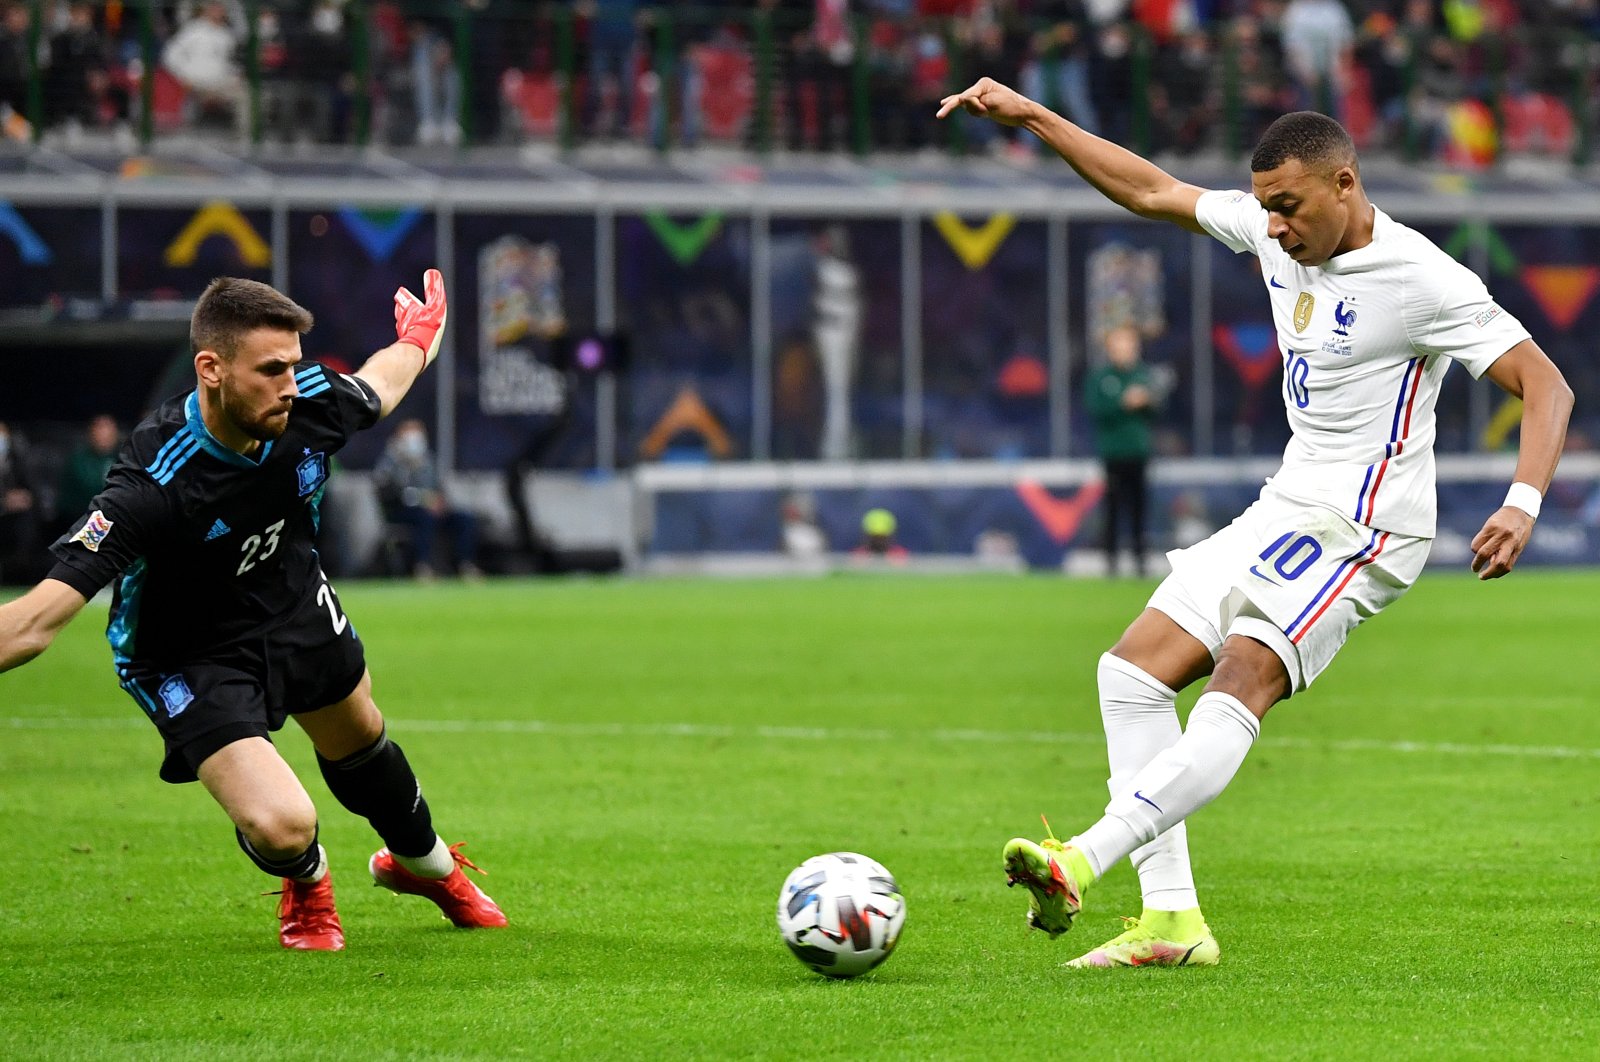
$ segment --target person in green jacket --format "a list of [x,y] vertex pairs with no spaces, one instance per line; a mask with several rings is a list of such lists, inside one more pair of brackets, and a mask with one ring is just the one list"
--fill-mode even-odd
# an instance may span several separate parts
[[1131,528],[1135,573],[1145,575],[1146,470],[1152,450],[1151,422],[1156,411],[1149,370],[1141,361],[1141,338],[1132,326],[1120,326],[1109,331],[1104,338],[1108,361],[1091,373],[1086,385],[1087,402],[1094,427],[1097,452],[1105,468],[1107,509],[1104,527],[1104,547],[1110,573],[1117,574],[1120,517],[1126,510]]
[[91,420],[86,431],[85,441],[72,451],[62,468],[58,482],[55,509],[56,513],[74,517],[87,510],[88,504],[105,486],[107,474],[115,458],[120,441],[120,433],[114,418],[102,413]]

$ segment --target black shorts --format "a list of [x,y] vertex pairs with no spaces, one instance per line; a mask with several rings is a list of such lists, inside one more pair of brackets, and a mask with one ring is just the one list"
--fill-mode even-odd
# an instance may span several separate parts
[[265,737],[281,728],[289,715],[317,710],[339,702],[354,692],[366,670],[363,645],[335,597],[330,605],[314,597],[289,618],[257,638],[232,645],[170,671],[146,669],[135,663],[126,672],[122,686],[143,708],[162,735],[167,749],[159,773],[164,782],[177,783],[197,781],[196,769],[206,758],[232,742],[254,736]]

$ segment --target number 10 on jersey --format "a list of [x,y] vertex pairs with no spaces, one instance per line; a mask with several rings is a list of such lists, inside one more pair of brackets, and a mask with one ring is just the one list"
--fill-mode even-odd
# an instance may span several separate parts
[[1285,354],[1285,392],[1288,399],[1293,401],[1298,408],[1305,409],[1309,404],[1309,390],[1308,381],[1310,369],[1307,360],[1302,356],[1291,352]]

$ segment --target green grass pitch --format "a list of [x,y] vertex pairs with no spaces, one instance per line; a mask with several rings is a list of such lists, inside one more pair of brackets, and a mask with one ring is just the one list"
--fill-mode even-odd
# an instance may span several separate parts
[[[228,823],[201,790],[157,781],[158,738],[113,680],[100,607],[89,609],[42,659],[0,679],[0,798],[5,876],[0,895],[0,1056],[11,1058],[823,1057],[836,1058],[1593,1058],[1600,1054],[1600,731],[1594,646],[1600,574],[1527,571],[1493,584],[1431,571],[1411,595],[1360,631],[1313,691],[1275,710],[1234,785],[1190,824],[1197,876],[1224,963],[1212,970],[1070,971],[1058,965],[1114,933],[1139,907],[1136,878],[1124,864],[1093,889],[1077,929],[1054,942],[1023,928],[1024,894],[1003,888],[999,848],[1013,834],[1038,834],[1041,811],[1064,836],[1097,818],[1107,794],[1094,679],[1096,658],[1148,596],[1149,585],[1045,578],[838,577],[806,581],[515,582],[469,587],[347,586],[343,601],[366,641],[379,702],[417,769],[447,840],[464,840],[514,924],[507,932],[456,932],[425,902],[372,888],[364,865],[377,840],[327,795],[304,738],[291,723],[278,742],[318,802],[349,946],[341,955],[284,953],[275,943],[274,886],[237,852]],[[908,925],[896,955],[870,977],[836,984],[809,973],[782,948],[772,919],[778,885],[805,856],[841,848],[869,853],[896,873],[908,898]]]

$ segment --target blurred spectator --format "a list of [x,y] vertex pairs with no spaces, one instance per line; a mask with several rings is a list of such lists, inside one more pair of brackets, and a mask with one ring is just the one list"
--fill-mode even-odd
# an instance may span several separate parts
[[874,508],[865,513],[862,522],[863,541],[852,552],[852,556],[859,560],[884,560],[896,564],[904,564],[909,557],[909,551],[894,540],[897,529],[897,520],[892,512],[883,508]]
[[1409,117],[1413,135],[1429,156],[1441,153],[1448,143],[1450,134],[1449,121],[1451,110],[1466,96],[1466,81],[1462,73],[1460,46],[1448,37],[1439,34],[1426,41],[1418,64],[1414,87],[1409,99]]
[[1237,82],[1239,118],[1236,142],[1246,150],[1257,141],[1271,123],[1282,114],[1293,109],[1293,94],[1283,75],[1281,58],[1271,43],[1263,39],[1259,25],[1254,20],[1242,17],[1232,23],[1230,44]]
[[1150,372],[1141,361],[1140,336],[1136,328],[1125,326],[1112,329],[1105,337],[1107,362],[1092,373],[1085,384],[1086,401],[1094,424],[1096,449],[1104,465],[1106,485],[1106,510],[1103,545],[1110,574],[1118,573],[1122,513],[1129,517],[1135,573],[1145,575],[1146,470],[1152,450],[1151,424],[1156,410]]
[[344,4],[339,0],[316,0],[309,13],[294,18],[284,32],[285,62],[283,66],[289,89],[285,116],[289,128],[302,135],[308,134],[319,142],[343,142],[349,138],[354,88],[352,57]]
[[1119,144],[1131,143],[1133,104],[1135,95],[1133,54],[1134,40],[1129,26],[1124,23],[1113,23],[1102,28],[1098,36],[1091,66],[1091,102],[1100,125],[1100,135]]
[[1300,92],[1301,108],[1317,110],[1337,118],[1342,115],[1345,86],[1344,71],[1354,45],[1354,29],[1349,14],[1340,0],[1291,0],[1284,11],[1282,26],[1283,45],[1291,75]]
[[422,420],[410,419],[398,425],[373,472],[380,501],[387,521],[405,527],[411,533],[413,550],[413,574],[420,579],[434,576],[439,533],[442,529],[450,547],[450,561],[456,573],[467,578],[481,574],[476,562],[477,520],[472,512],[452,507],[444,492]]
[[849,0],[812,0],[810,21],[792,40],[795,71],[789,87],[788,143],[792,150],[809,144],[825,151],[845,143],[851,112],[851,75],[855,54],[855,41]]
[[226,4],[214,0],[201,6],[167,43],[162,56],[162,65],[194,96],[198,111],[197,120],[209,115],[224,111],[238,131],[245,131],[249,122],[247,90],[235,58],[238,40],[228,20]]
[[509,64],[508,51],[521,36],[519,29],[529,23],[527,5],[520,0],[463,0],[464,15],[467,19],[464,72],[468,128],[471,143],[490,144],[499,141],[502,109],[501,100],[501,80]]
[[1033,5],[1030,15],[1043,25],[1032,36],[1028,59],[1020,74],[1023,94],[1057,111],[1091,134],[1099,135],[1101,129],[1090,92],[1091,49],[1090,44],[1091,29],[1083,0],[1043,0]]
[[47,122],[52,125],[66,123],[70,134],[82,129],[99,125],[98,101],[104,97],[108,89],[106,51],[104,43],[94,21],[94,5],[84,2],[74,2],[69,8],[67,26],[51,38],[49,66],[44,79],[44,92],[47,103]]
[[101,414],[92,419],[87,427],[85,439],[68,456],[60,471],[54,508],[60,521],[65,522],[77,519],[86,511],[91,500],[103,489],[107,474],[115,458],[120,441],[119,429],[113,417]]
[[630,129],[636,65],[640,55],[639,34],[649,16],[649,5],[643,0],[579,0],[576,13],[587,21],[588,82],[584,100],[584,120],[590,135],[608,137],[627,134]]
[[31,20],[28,8],[22,2],[7,2],[0,6],[0,120],[9,125],[12,117],[25,120],[28,110],[28,85],[32,64],[29,60],[28,47],[28,34]]
[[1182,36],[1181,40],[1162,49],[1156,64],[1157,77],[1151,93],[1153,118],[1156,126],[1155,146],[1159,150],[1174,150],[1182,154],[1191,154],[1206,146],[1205,141],[1216,120],[1215,64],[1209,35],[1202,30],[1194,30]]
[[39,505],[30,472],[27,449],[23,439],[0,421],[0,581],[14,583],[31,583],[44,563],[39,546]]
[[416,117],[416,143],[425,146],[458,144],[460,139],[460,79],[455,65],[453,48],[448,37],[427,19],[416,17],[409,22],[411,48],[410,57],[411,81]]
[[780,516],[783,552],[791,557],[809,559],[821,557],[827,552],[828,543],[825,534],[816,522],[815,499],[809,492],[797,491],[784,496],[780,504]]
[[[1372,109],[1380,125],[1379,135],[1373,138],[1378,144],[1398,144],[1398,132],[1403,124],[1406,85],[1411,57],[1412,43],[1395,18],[1384,12],[1374,12],[1366,17],[1360,26],[1354,51],[1354,63],[1366,79]],[[1428,4],[1423,0],[1421,5],[1425,10]]]

